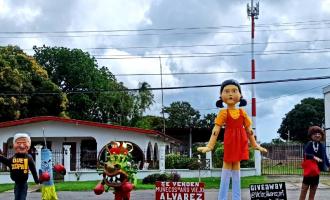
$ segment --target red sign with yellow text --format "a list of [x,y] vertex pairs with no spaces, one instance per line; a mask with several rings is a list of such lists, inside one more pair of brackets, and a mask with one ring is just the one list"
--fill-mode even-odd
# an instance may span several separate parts
[[200,182],[165,182],[157,181],[156,184],[156,200],[204,200],[204,183]]

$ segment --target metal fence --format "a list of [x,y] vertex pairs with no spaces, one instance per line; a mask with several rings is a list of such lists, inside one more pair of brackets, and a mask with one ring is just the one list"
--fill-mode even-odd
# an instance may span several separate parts
[[[97,150],[93,151],[87,150],[89,151],[84,150],[86,151],[71,152],[70,155],[70,170],[72,171],[76,171],[92,169],[95,170],[97,166]],[[54,151],[53,154],[53,163],[55,164],[59,163],[64,164],[64,156],[63,151]]]
[[76,163],[77,169],[75,170],[88,169],[96,169],[97,165],[97,151],[84,151],[82,152],[77,152],[76,156],[77,164]]
[[[81,152],[77,152],[75,153],[71,152],[70,157],[70,170],[72,171],[89,170],[87,169],[95,170],[97,166],[97,152],[95,151],[83,151]],[[51,150],[52,152],[52,161],[53,165],[58,164],[64,164],[64,154],[62,150]],[[9,171],[9,168],[4,165],[5,164],[0,163],[0,172],[5,172]],[[8,150],[7,155],[8,158],[12,157],[14,154],[13,150]],[[31,154],[34,160],[36,160],[36,152],[32,152],[29,154]]]
[[[262,154],[261,166],[263,175],[302,175],[303,171],[302,170],[301,164],[303,160],[303,144],[279,144],[277,145],[273,144],[264,147],[267,148],[268,152],[267,154]],[[71,152],[70,159],[71,164],[70,168],[72,171],[89,170],[95,170],[97,166],[97,151],[83,151],[81,152]],[[53,160],[53,164],[61,163],[62,165],[64,162],[64,155],[62,150],[52,151]],[[210,161],[206,159],[205,161],[203,158],[202,168],[208,169]],[[0,163],[0,171],[8,171],[7,167]],[[14,152],[9,150],[7,153],[7,157],[10,157],[14,155]],[[30,153],[35,160],[35,152]],[[330,175],[330,172],[322,172],[323,174]],[[330,152],[330,146],[326,146],[328,152]],[[327,156],[330,158],[330,155]]]
[[[301,165],[303,158],[303,152],[304,144],[280,144],[276,145],[272,144],[264,147],[268,150],[268,153],[262,155],[262,159],[261,163],[262,169],[262,174],[265,175],[302,175],[303,171]],[[326,146],[328,152],[330,152],[330,146]],[[324,174],[330,175],[329,172],[321,172]]]

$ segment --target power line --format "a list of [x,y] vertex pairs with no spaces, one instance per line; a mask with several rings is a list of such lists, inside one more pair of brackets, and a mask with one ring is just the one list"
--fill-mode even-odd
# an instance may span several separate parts
[[[251,45],[251,43],[226,43],[224,44],[203,44],[183,45],[173,45],[153,46],[131,46],[123,47],[125,46],[109,47],[91,47],[85,48],[73,47],[73,49],[96,50],[100,50],[117,49],[121,50],[128,49],[152,49],[171,48],[184,48],[203,47],[210,47],[229,46],[238,46]],[[329,42],[330,40],[330,39],[322,39],[320,40],[316,39],[318,40],[306,40],[286,41],[264,42],[255,42],[255,45],[274,44],[283,44],[302,43],[321,42]],[[33,48],[22,48],[22,50],[33,50]]]
[[276,97],[268,99],[266,99],[258,102],[256,102],[260,104],[261,103],[267,102],[281,98],[296,95],[294,94],[304,93],[304,92],[312,90],[323,87],[327,86],[330,84],[325,84],[323,85],[318,86],[311,88],[307,89],[298,91],[296,92],[284,95],[283,95]]
[[[215,26],[193,27],[176,27],[160,28],[156,28],[134,29],[122,29],[100,30],[69,30],[63,31],[65,30],[55,31],[0,31],[0,34],[54,34],[58,34],[79,33],[95,33],[128,32],[136,32],[157,31],[165,31],[186,30],[205,30],[209,29],[214,30],[212,29],[234,28],[249,28],[249,25],[239,25],[235,26],[229,25],[224,25],[220,26]],[[304,26],[308,25],[329,24],[330,20],[309,20],[307,21],[288,22],[280,23],[260,24],[256,25],[256,27],[260,27],[277,26],[277,27],[284,26]]]
[[[176,53],[178,52],[170,53],[161,53],[155,54],[151,53],[147,55],[149,56],[173,56],[200,55],[209,55],[228,54],[249,54],[252,52],[250,51],[224,51],[220,52],[203,52],[183,53]],[[283,49],[263,51],[255,51],[253,52],[267,54],[271,53],[282,52],[298,52],[296,53],[303,51],[315,51],[326,50],[330,50],[330,47],[326,47],[322,48],[309,48],[289,49]],[[99,55],[101,54],[92,54],[92,56],[102,58],[102,56],[107,57],[131,57],[131,55],[117,54]]]
[[[313,80],[317,80],[330,79],[330,76],[319,76],[317,77],[312,77],[298,78],[286,79],[274,80],[266,81],[262,81],[246,82],[240,83],[240,85],[244,85],[261,84],[278,83],[289,82],[304,81]],[[204,85],[186,86],[167,87],[163,88],[149,88],[149,90],[158,90],[162,89],[164,90],[183,89],[202,88],[216,87],[220,87],[222,85],[220,84],[213,84],[209,85]],[[137,90],[136,88],[135,90]]]
[[[316,77],[307,77],[301,78],[283,79],[275,80],[263,81],[245,82],[239,84],[241,85],[264,84],[276,83],[291,82],[303,81],[318,80],[330,79],[330,76],[320,76]],[[210,85],[200,85],[186,86],[164,87],[146,88],[149,90],[155,91],[156,90],[169,90],[184,89],[205,88],[215,87],[219,87],[222,85],[220,84],[212,84]],[[136,89],[128,89],[106,90],[93,90],[75,91],[71,91],[61,92],[61,93],[72,94],[84,94],[105,93],[113,92],[132,91],[137,91],[141,90],[138,88],[134,88]],[[34,95],[54,95],[59,94],[59,93],[51,92],[42,92],[20,93],[16,93],[1,91],[0,96],[13,96]]]
[[[241,73],[249,73],[252,71],[248,70],[242,70],[238,71],[223,71],[205,72],[186,72],[168,73],[162,73],[162,75],[200,75],[219,74],[225,74],[230,73],[228,74]],[[256,70],[255,72],[261,73],[268,72],[277,72],[296,71],[302,71],[315,70],[319,70],[330,69],[330,67],[310,67],[308,68],[298,68],[280,69],[262,70]],[[138,73],[134,74],[130,73],[131,74],[113,74],[116,76],[158,76],[161,74],[157,73]],[[275,67],[265,67],[268,68],[277,68]]]
[[[149,33],[129,34],[100,34],[80,35],[53,35],[33,36],[0,36],[1,39],[16,39],[23,38],[21,39],[34,38],[76,38],[97,37],[116,37],[137,36],[150,36],[171,35],[193,35],[208,34],[212,33],[221,34],[225,34],[242,33],[251,32],[248,30],[240,30],[236,31],[216,31],[186,32],[161,33]],[[275,29],[258,29],[258,32],[279,31],[283,31],[302,30],[313,30],[313,31],[317,30],[326,29],[330,28],[330,27],[304,27],[300,28],[295,28]]]
[[[167,55],[161,56],[157,55],[153,56],[139,56],[127,55],[123,55],[115,57],[94,57],[97,59],[111,60],[122,59],[152,59],[161,57],[162,58],[201,58],[220,57],[236,57],[245,56],[249,53],[244,52],[243,53],[231,54],[220,54],[204,55],[194,54],[178,55],[172,54],[174,55]],[[301,50],[293,52],[288,52],[268,53],[256,53],[255,55],[263,56],[276,55],[282,55],[301,54],[321,53],[329,53],[330,49],[328,48],[324,48],[324,50],[311,51],[309,50]],[[284,51],[286,50],[281,50]]]

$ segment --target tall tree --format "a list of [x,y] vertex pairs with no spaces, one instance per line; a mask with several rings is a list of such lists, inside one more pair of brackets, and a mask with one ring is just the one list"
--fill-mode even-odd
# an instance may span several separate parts
[[279,134],[282,139],[287,140],[289,135],[289,139],[295,141],[305,142],[308,140],[307,133],[308,128],[312,125],[316,125],[322,127],[324,123],[324,99],[309,98],[305,98],[290,111],[286,114],[282,121],[281,125],[278,131]]
[[171,103],[169,107],[164,107],[164,113],[168,114],[167,123],[167,127],[172,128],[180,128],[197,127],[200,117],[200,112],[191,107],[191,105],[187,102],[182,101],[180,102],[178,101],[176,102]]
[[154,95],[152,93],[150,89],[149,91],[150,85],[146,82],[141,82],[143,83],[139,83],[139,90],[133,95],[134,99],[134,105],[132,109],[132,114],[131,119],[132,117],[132,124],[130,125],[136,126],[136,123],[142,119],[143,114],[145,110],[151,106],[154,101],[153,99]]
[[27,55],[18,47],[12,46],[0,47],[0,91],[3,91],[0,95],[0,121],[4,121],[30,117],[43,115],[66,116],[67,99],[65,94],[61,92],[60,88],[49,79],[47,73],[33,58]]
[[147,107],[151,105],[150,101],[153,97],[149,91],[145,91],[149,84],[144,84],[139,96],[132,92],[127,90],[123,83],[118,82],[113,74],[105,67],[99,68],[95,58],[79,49],[70,49],[62,47],[44,47],[34,47],[35,55],[36,60],[46,69],[49,74],[52,81],[56,83],[62,90],[68,94],[69,103],[68,112],[71,118],[125,125],[132,125],[132,121],[142,113]]
[[214,121],[217,115],[218,114],[213,113],[209,113],[205,115],[204,115],[203,119],[200,120],[199,125],[200,128],[207,128],[212,129],[214,125]]

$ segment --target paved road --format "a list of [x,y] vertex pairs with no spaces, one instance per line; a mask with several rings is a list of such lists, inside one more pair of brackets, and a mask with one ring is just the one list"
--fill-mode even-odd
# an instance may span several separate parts
[[[100,200],[113,200],[114,198],[111,192],[107,193],[97,196],[92,192],[58,192],[58,196],[60,200],[87,200],[91,199]],[[131,200],[155,200],[155,194],[154,190],[140,190],[138,191],[133,191],[131,195]],[[315,199],[318,200],[328,200],[330,196],[330,188],[319,188],[317,192]],[[288,189],[287,192],[288,200],[297,200],[299,197],[299,189]],[[206,190],[205,195],[205,200],[217,200],[217,196],[218,190]],[[6,200],[10,200],[14,199],[13,193],[11,192],[0,193],[0,199]],[[42,195],[38,192],[33,192],[28,194],[28,200],[40,200]],[[244,188],[242,191],[242,200],[250,200],[249,190]],[[231,200],[230,193],[228,200]]]
[[[283,176],[281,177],[278,176],[274,177],[268,177],[269,180],[272,180],[272,182],[285,182],[287,191],[288,200],[297,200],[299,197],[302,177],[298,176]],[[114,198],[112,192],[105,193],[101,195],[97,196],[91,191],[89,192],[57,192],[58,196],[60,200],[87,200],[91,199],[100,200],[113,200]],[[330,185],[329,176],[321,176],[319,187],[317,191],[315,199],[318,200],[330,200]],[[155,190],[138,190],[131,193],[131,200],[155,200]],[[205,200],[217,200],[218,190],[214,189],[205,191]],[[14,195],[12,191],[0,193],[0,200],[14,200]],[[40,200],[41,196],[40,192],[29,192],[27,200]],[[242,200],[250,200],[250,196],[249,189],[242,189]],[[231,200],[231,194],[229,194],[228,200]]]

